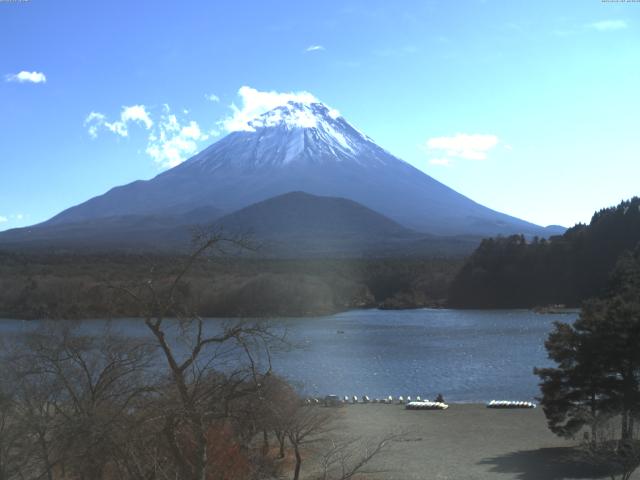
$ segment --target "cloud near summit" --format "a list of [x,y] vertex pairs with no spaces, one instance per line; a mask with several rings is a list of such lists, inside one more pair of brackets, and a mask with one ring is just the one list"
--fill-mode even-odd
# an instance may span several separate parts
[[[117,137],[128,137],[134,131],[138,136],[141,131],[146,133],[147,144],[144,151],[162,168],[170,168],[178,165],[197,152],[201,146],[201,142],[209,140],[220,133],[217,129],[203,130],[196,121],[185,117],[189,112],[185,110],[180,117],[172,112],[170,106],[165,104],[160,108],[150,108],[141,104],[123,106],[118,117],[111,121],[104,113],[92,111],[85,117],[84,124],[90,137],[95,139],[103,132],[109,132]],[[254,130],[248,123],[262,114],[293,101],[303,103],[315,103],[319,101],[314,95],[306,91],[292,92],[260,91],[247,85],[238,89],[239,106],[234,103],[230,104],[231,114],[216,123],[228,132]],[[204,97],[211,102],[218,103],[219,97],[214,94],[206,94]],[[341,115],[336,109],[330,109],[330,115],[334,117]]]
[[280,106],[286,105],[288,102],[293,101],[303,103],[314,103],[319,101],[314,95],[306,91],[292,92],[260,91],[254,88],[247,86],[243,86],[237,91],[240,98],[240,107],[233,103],[231,105],[232,114],[220,122],[223,127],[227,132],[240,131],[253,131],[252,127],[249,126],[249,122],[260,115]]

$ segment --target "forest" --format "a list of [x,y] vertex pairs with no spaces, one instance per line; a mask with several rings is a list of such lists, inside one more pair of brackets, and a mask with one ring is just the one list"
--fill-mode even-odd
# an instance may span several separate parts
[[635,197],[614,207],[603,209],[595,213],[588,225],[579,224],[569,229],[562,235],[545,239],[535,238],[528,240],[520,235],[485,239],[465,263],[452,282],[448,297],[448,304],[458,308],[530,308],[552,305],[564,305],[570,307],[579,307],[582,301],[602,294],[617,261],[624,252],[633,250],[640,241],[640,198]]
[[[180,293],[202,316],[300,316],[323,315],[355,308],[411,308],[444,305],[449,284],[464,260],[460,257],[430,258],[298,259],[266,259],[215,255],[199,259],[190,270]],[[169,255],[112,254],[48,254],[0,252],[0,318],[99,318],[141,316],[136,305],[126,298],[115,294],[117,288],[141,281],[151,281],[160,286],[170,280],[187,256]]]

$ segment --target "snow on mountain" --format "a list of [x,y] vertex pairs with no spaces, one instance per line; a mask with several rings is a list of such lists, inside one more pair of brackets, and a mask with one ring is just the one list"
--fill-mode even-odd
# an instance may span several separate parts
[[187,162],[193,165],[200,164],[214,170],[223,165],[235,164],[242,167],[252,166],[277,165],[282,166],[294,161],[317,160],[336,162],[350,160],[363,165],[372,162],[385,163],[389,154],[376,145],[372,140],[349,124],[335,109],[331,109],[321,103],[304,103],[292,101],[263,114],[247,123],[244,130],[231,133],[227,142],[219,142]]

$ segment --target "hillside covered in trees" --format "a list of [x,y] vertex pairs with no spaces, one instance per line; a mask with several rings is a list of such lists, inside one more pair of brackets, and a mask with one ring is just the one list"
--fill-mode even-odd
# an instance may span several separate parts
[[583,300],[601,294],[618,259],[625,251],[633,250],[640,241],[640,198],[635,197],[614,207],[603,209],[594,214],[589,225],[578,224],[561,236],[552,237],[548,240],[535,238],[531,242],[518,235],[485,239],[464,265],[452,283],[449,294],[449,304],[456,307],[471,308],[526,308],[556,304],[578,307]]
[[[303,316],[322,315],[355,308],[417,308],[444,304],[448,286],[463,262],[463,258],[286,259],[239,258],[232,257],[207,257],[197,262],[190,271],[181,295],[197,311],[206,316]],[[185,257],[175,255],[88,254],[45,254],[0,252],[0,318],[95,318],[141,316],[136,307],[120,295],[115,295],[118,288],[140,281],[153,281],[160,289],[185,261]]]

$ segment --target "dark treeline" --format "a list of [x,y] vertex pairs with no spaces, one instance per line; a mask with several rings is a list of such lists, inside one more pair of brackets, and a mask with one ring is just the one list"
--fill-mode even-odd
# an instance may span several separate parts
[[548,240],[535,238],[531,242],[520,236],[501,237],[485,239],[464,265],[451,285],[449,304],[458,307],[487,308],[528,308],[556,304],[579,306],[582,301],[602,293],[618,258],[626,251],[633,250],[640,240],[640,198],[635,197],[618,205],[595,213],[589,225],[579,224],[568,230],[564,235],[552,237]]
[[[462,263],[462,258],[437,258],[301,259],[268,259],[233,257],[199,259],[188,274],[188,285],[181,290],[182,297],[204,316],[287,316],[327,314],[348,309],[373,307],[398,308],[436,306],[444,303],[449,284]],[[169,280],[184,260],[185,256],[116,254],[66,254],[0,253],[0,316],[7,318],[77,318],[141,316],[136,306],[125,297],[114,295],[114,287],[152,279],[159,285]]]

